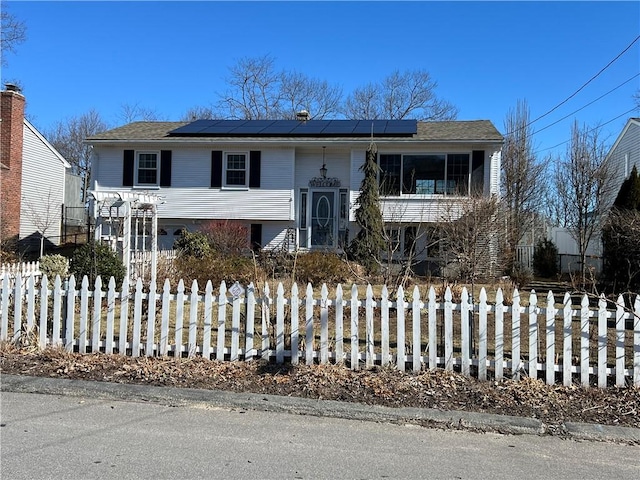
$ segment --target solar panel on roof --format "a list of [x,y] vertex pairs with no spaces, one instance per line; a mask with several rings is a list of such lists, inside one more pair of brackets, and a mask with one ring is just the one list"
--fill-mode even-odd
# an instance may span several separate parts
[[300,122],[292,120],[285,120],[283,121],[275,121],[270,125],[261,130],[260,135],[268,135],[270,134],[275,135],[288,135],[298,126]]
[[[371,126],[377,121],[365,120],[357,121],[352,130],[353,134],[358,135],[371,135]],[[374,127],[374,133],[378,134],[382,133],[380,128]]]
[[324,135],[348,135],[352,133],[355,126],[357,122],[353,120],[333,120],[325,127],[321,133]]
[[417,133],[417,121],[413,120],[311,120],[303,123],[297,120],[198,120],[172,131],[168,135],[177,136],[291,136],[364,136],[371,135],[373,126],[373,136],[379,136],[389,135],[402,136],[413,135]]
[[172,134],[190,134],[199,132],[205,128],[210,124],[211,120],[197,120],[181,127],[177,128],[170,132]]
[[198,132],[204,136],[208,135],[219,134],[224,135],[229,133],[232,129],[228,127],[224,126],[219,126],[215,125],[206,128]]
[[417,133],[417,120],[388,120],[384,131],[388,134],[412,134],[412,135]]
[[314,120],[312,121],[302,122],[298,122],[297,126],[292,130],[292,134],[318,134],[322,133],[324,129],[332,123],[330,120]]

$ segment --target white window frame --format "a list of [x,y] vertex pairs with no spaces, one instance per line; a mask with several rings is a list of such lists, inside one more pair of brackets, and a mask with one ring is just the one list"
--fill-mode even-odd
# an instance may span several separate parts
[[[228,189],[249,189],[250,160],[250,156],[248,151],[230,151],[223,153],[223,169],[222,176],[223,174],[222,184],[223,188]],[[244,155],[245,159],[245,169],[228,169],[228,157],[232,155]],[[244,184],[227,184],[227,173],[230,171],[245,171],[245,180]]]
[[[147,188],[152,187],[159,187],[160,183],[160,151],[143,150],[135,152],[135,179],[134,186],[139,187],[143,187]],[[156,165],[155,169],[156,173],[156,181],[153,183],[143,183],[139,181],[141,168],[140,165],[140,156],[149,154],[155,155],[156,161]],[[151,168],[144,168],[144,170],[154,170]]]

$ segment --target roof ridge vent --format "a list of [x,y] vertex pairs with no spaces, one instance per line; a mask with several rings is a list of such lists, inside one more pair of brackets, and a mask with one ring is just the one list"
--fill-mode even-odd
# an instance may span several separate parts
[[310,113],[306,110],[302,110],[296,113],[296,119],[299,121],[307,122],[310,118]]

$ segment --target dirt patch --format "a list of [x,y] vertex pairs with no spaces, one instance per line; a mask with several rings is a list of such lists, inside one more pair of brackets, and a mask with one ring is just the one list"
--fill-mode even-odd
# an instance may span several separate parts
[[48,349],[41,351],[21,350],[7,344],[0,346],[0,372],[4,374],[26,375],[175,387],[224,390],[342,401],[393,407],[413,407],[488,413],[535,418],[551,426],[569,422],[581,422],[640,428],[640,389],[632,387],[599,389],[574,386],[547,385],[539,380],[525,378],[519,381],[483,382],[454,373],[440,370],[405,373],[392,368],[378,368],[353,371],[339,365],[275,365],[263,362],[218,362],[200,358],[133,358],[116,355],[68,353],[59,349]]

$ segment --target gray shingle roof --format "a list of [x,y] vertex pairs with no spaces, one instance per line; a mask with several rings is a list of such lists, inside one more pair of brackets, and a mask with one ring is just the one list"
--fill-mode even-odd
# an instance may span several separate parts
[[190,122],[151,122],[142,121],[135,122],[110,130],[88,137],[86,141],[99,140],[152,140],[165,138],[168,132],[185,125]]
[[418,122],[418,130],[416,138],[423,140],[481,140],[502,141],[503,137],[490,120],[477,120],[475,121],[450,121],[428,122]]
[[[431,122],[418,122],[418,129],[414,139],[426,141],[502,141],[503,137],[489,120],[478,120],[474,121],[453,121]],[[139,141],[160,140],[165,139],[170,140],[175,138],[167,138],[168,132],[191,122],[134,122],[90,137],[86,139],[89,143],[96,141]],[[201,137],[189,137],[196,140]]]

